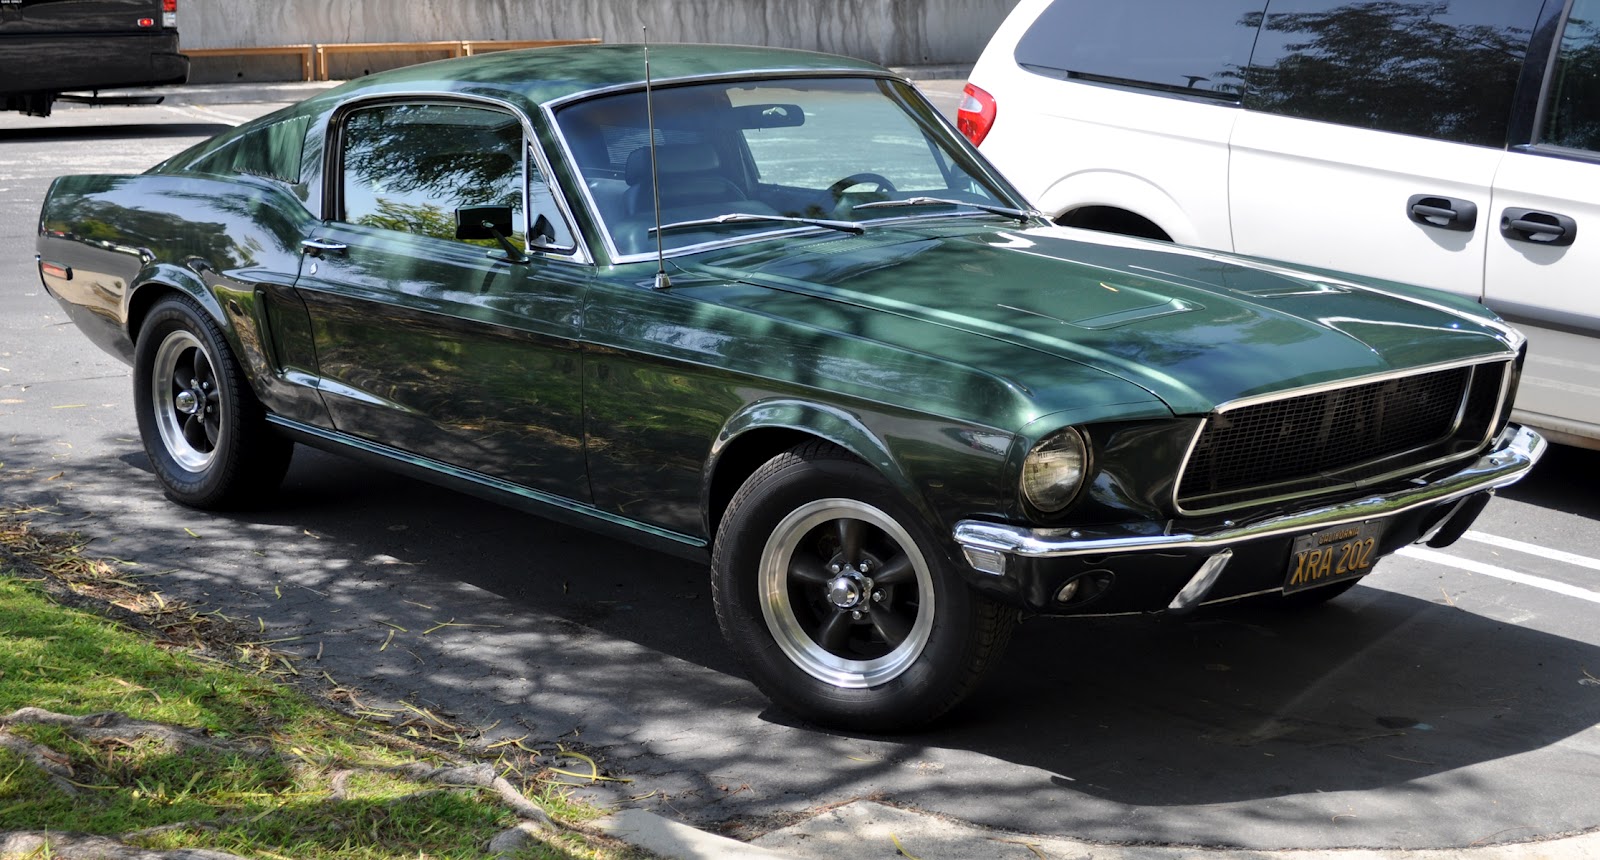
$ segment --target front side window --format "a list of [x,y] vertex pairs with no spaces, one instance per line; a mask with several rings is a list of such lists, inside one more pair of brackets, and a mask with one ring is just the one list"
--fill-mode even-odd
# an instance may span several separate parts
[[1133,86],[1227,101],[1237,101],[1265,0],[1117,0],[1057,0],[1038,17],[1018,42],[1014,59],[1022,67],[1043,75]]
[[1493,147],[1504,147],[1514,93],[1542,0],[1272,0],[1265,14],[1249,74],[1246,107],[1262,111],[1377,130]]
[[[985,171],[954,138],[946,124],[902,83],[868,78],[820,78],[816,79],[726,82],[658,88],[655,93],[654,161],[644,93],[632,92],[579,101],[556,112],[559,128],[615,248],[624,256],[655,251],[656,197],[652,189],[659,187],[662,246],[671,249],[805,227],[787,218],[857,222],[896,217],[985,217],[983,212],[963,204],[1018,206],[985,177]],[[913,199],[939,199],[939,203],[911,203]],[[721,223],[698,223],[727,216]]]
[[1544,120],[1540,143],[1600,153],[1600,0],[1575,0],[1561,38],[1555,66],[1549,82]]
[[[444,239],[456,240],[460,210],[475,207],[499,207],[510,212],[511,240],[520,244],[527,229],[523,188],[524,140],[521,122],[508,112],[473,106],[430,104],[389,104],[355,110],[344,122],[342,136],[341,219],[348,223]],[[495,247],[495,239],[473,238],[472,243]]]

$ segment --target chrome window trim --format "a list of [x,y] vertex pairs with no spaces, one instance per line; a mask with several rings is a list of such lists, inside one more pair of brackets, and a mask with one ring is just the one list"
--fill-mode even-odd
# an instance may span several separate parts
[[[1499,416],[1503,408],[1516,355],[1515,351],[1362,376],[1231,401],[1218,406],[1198,424],[1189,442],[1172,486],[1171,504],[1174,511],[1183,516],[1207,516],[1251,506],[1266,505],[1328,493],[1340,489],[1327,487],[1248,500],[1244,502],[1213,507],[1189,509],[1180,502],[1179,492],[1199,442],[1205,431],[1217,416],[1237,409],[1370,384],[1466,367],[1472,369],[1452,427],[1452,432],[1460,427],[1478,368],[1492,364],[1503,364],[1501,384],[1494,415]],[[1393,479],[1408,472],[1429,470],[1469,455],[1455,454],[1358,480],[1345,482],[1341,486],[1345,489],[1360,489]],[[1394,459],[1428,447],[1424,446],[1352,465],[1352,468]],[[1495,421],[1487,423],[1484,437],[1478,444],[1479,448],[1491,440],[1496,430]]]
[[321,214],[323,220],[345,223],[342,218],[342,160],[346,118],[357,110],[389,104],[426,104],[480,106],[501,110],[515,117],[522,128],[526,152],[523,159],[521,192],[529,230],[532,226],[531,196],[529,192],[528,157],[532,157],[544,175],[551,194],[573,240],[572,249],[532,246],[525,235],[522,250],[529,255],[542,259],[591,264],[594,258],[583,238],[560,183],[556,181],[550,162],[539,141],[529,116],[511,101],[494,97],[465,93],[418,90],[362,94],[342,101],[328,111],[328,129],[325,133],[323,195]]

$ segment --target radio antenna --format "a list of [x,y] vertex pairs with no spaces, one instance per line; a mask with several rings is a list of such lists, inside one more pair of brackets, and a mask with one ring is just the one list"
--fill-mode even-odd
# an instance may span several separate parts
[[659,195],[659,180],[655,140],[656,134],[653,113],[653,94],[649,54],[648,27],[642,27],[644,41],[643,50],[644,54],[648,142],[651,167],[651,180],[657,250],[658,270],[655,275],[653,288],[657,290],[667,289],[671,286],[670,279],[664,267],[664,258]]

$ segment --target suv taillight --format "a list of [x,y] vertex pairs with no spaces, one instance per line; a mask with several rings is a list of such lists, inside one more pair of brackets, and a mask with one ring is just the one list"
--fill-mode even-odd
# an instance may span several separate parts
[[163,27],[168,28],[177,28],[177,0],[163,0]]
[[957,129],[975,145],[980,144],[990,131],[996,118],[997,108],[995,100],[988,92],[968,82],[964,88],[957,114]]

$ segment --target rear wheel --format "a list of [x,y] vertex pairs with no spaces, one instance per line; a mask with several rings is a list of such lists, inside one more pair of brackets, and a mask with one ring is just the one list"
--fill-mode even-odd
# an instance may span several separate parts
[[901,730],[935,719],[970,693],[1004,650],[1016,614],[970,591],[950,568],[915,512],[877,472],[834,446],[817,443],[793,449],[760,467],[737,492],[718,531],[713,560],[713,586],[719,625],[753,681],[771,700],[813,722],[866,730]]
[[292,456],[292,443],[273,432],[217,325],[190,298],[174,295],[159,300],[146,317],[139,333],[134,362],[134,403],[144,448],[168,497],[183,504],[204,509],[228,509],[258,502],[278,487]]

